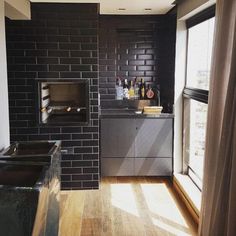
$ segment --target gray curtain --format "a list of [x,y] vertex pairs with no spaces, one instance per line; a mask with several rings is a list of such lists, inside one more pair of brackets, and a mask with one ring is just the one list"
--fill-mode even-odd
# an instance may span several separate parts
[[216,6],[216,20],[215,39],[213,53],[213,58],[211,70],[211,80],[209,96],[208,116],[206,144],[203,186],[202,203],[202,207],[200,217],[199,236],[236,236],[236,0],[218,0]]

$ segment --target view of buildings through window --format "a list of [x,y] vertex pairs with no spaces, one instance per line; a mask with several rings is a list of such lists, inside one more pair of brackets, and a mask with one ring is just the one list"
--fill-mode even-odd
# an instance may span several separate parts
[[206,133],[207,113],[207,109],[208,105],[191,99],[190,104],[190,129],[189,156],[189,162],[188,164],[191,169],[195,174],[198,179],[202,180],[203,174],[203,168],[205,149],[205,137]]
[[209,86],[210,68],[211,64],[212,50],[214,31],[214,23],[215,18],[210,19],[188,29],[188,44],[187,67],[187,77],[186,86],[199,89],[209,90]]
[[[187,74],[186,87],[196,89],[209,90],[210,71],[212,51],[214,31],[214,22],[215,18],[211,18],[188,29],[188,43],[187,66]],[[190,169],[191,173],[195,174],[195,179],[198,179],[198,185],[201,189],[201,183],[203,175],[203,168],[205,148],[206,122],[207,124],[207,111],[208,105],[202,102],[197,101],[191,98],[187,105],[191,106],[188,108],[189,114],[188,113],[189,119],[189,130],[188,151],[187,149],[188,157],[187,164]]]

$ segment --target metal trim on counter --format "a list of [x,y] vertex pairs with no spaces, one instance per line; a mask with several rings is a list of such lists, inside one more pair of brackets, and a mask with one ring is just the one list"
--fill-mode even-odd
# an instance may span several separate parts
[[101,111],[100,118],[100,119],[113,118],[117,118],[117,119],[122,118],[126,118],[145,119],[143,118],[152,119],[172,119],[174,118],[174,114],[167,113],[155,114],[136,114],[135,111]]

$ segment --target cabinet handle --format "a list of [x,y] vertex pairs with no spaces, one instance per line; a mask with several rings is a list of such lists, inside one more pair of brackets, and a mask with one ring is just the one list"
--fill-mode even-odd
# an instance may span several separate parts
[[61,154],[68,154],[68,150],[65,149],[61,149]]

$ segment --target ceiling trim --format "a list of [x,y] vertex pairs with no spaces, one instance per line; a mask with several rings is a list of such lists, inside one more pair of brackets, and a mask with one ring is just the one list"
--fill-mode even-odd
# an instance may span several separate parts
[[171,10],[175,5],[174,0],[134,0],[130,1],[124,0],[29,0],[33,3],[88,3],[99,3],[100,7],[100,14],[103,15],[154,15],[165,14]]

